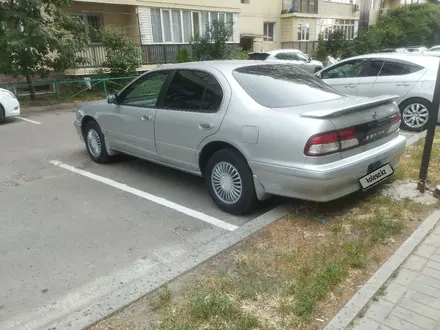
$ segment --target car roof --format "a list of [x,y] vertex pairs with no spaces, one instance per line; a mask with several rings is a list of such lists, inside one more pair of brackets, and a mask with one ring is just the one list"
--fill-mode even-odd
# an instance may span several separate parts
[[154,69],[149,71],[154,71],[166,68],[169,69],[182,69],[187,68],[198,69],[196,68],[202,69],[208,67],[217,69],[221,71],[232,71],[237,68],[254,65],[271,65],[269,64],[278,65],[284,65],[288,66],[288,64],[281,64],[278,62],[269,61],[253,60],[211,60],[209,61],[195,61],[191,62],[177,63],[165,64]]
[[425,55],[417,53],[409,53],[392,52],[388,53],[378,53],[366,54],[344,59],[344,61],[349,60],[358,59],[362,59],[377,58],[375,57],[386,59],[394,59],[406,61],[410,62],[414,64],[420,65],[425,67],[436,68],[438,67],[439,58],[432,56]]

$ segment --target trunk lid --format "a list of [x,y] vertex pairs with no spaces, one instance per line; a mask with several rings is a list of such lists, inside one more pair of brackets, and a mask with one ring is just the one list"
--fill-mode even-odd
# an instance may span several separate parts
[[300,113],[300,116],[331,121],[337,131],[338,130],[354,127],[356,136],[359,143],[356,147],[346,150],[340,152],[342,159],[371,149],[396,137],[396,130],[390,131],[393,125],[392,117],[399,113],[399,109],[395,101],[399,96],[379,96],[374,98],[356,97],[345,97],[317,104],[308,105],[306,110]]

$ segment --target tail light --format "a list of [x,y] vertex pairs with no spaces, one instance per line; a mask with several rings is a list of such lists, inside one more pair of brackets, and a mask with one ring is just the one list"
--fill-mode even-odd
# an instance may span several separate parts
[[356,127],[351,127],[340,130],[326,133],[319,134],[311,137],[308,141],[305,147],[304,151],[305,155],[310,156],[321,156],[330,154],[354,147],[355,146],[359,145],[359,141],[356,135]]
[[389,134],[398,130],[401,124],[401,116],[400,112],[391,117],[391,124],[388,130],[388,134]]

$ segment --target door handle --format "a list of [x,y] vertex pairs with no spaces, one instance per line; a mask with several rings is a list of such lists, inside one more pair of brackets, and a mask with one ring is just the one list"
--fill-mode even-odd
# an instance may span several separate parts
[[400,83],[396,84],[396,86],[408,86],[411,84],[405,83]]
[[354,88],[357,86],[354,84],[350,84],[352,85],[346,85],[343,87],[348,88]]
[[144,121],[145,120],[151,120],[153,117],[150,115],[143,115],[141,119]]
[[213,124],[209,123],[200,123],[199,126],[200,129],[211,129],[215,126]]

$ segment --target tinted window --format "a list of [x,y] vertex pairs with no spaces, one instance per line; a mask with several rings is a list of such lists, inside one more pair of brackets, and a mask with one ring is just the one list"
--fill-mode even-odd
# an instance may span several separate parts
[[384,63],[384,61],[380,60],[372,60],[367,67],[369,68],[366,70],[365,76],[370,77],[377,77]]
[[269,55],[268,53],[252,53],[248,55],[248,59],[251,60],[266,60]]
[[223,97],[223,93],[221,87],[214,77],[204,72],[188,70],[179,70],[174,75],[171,81],[165,96],[164,103],[165,108],[170,109],[177,109],[195,111],[205,110],[210,112],[218,110]]
[[342,95],[332,88],[317,78],[300,69],[289,65],[280,64],[267,65],[249,66],[239,68],[233,71],[233,75],[241,86],[255,101],[264,106],[274,108],[290,107],[321,102],[333,99],[340,98]]
[[400,62],[396,62],[386,61],[382,68],[380,73],[379,76],[392,76],[403,75],[413,73],[423,69],[423,67],[409,63]]
[[131,106],[146,107],[155,107],[161,90],[164,83],[168,76],[168,72],[167,71],[163,72],[156,72],[142,76],[133,83],[126,88],[121,94],[119,98],[120,104],[125,105]]
[[322,79],[327,79],[348,78],[361,77],[365,75],[365,71],[364,69],[366,62],[365,60],[355,60],[342,63],[322,73],[321,76]]
[[275,56],[277,59],[288,60],[299,60],[298,55],[295,53],[280,53]]

